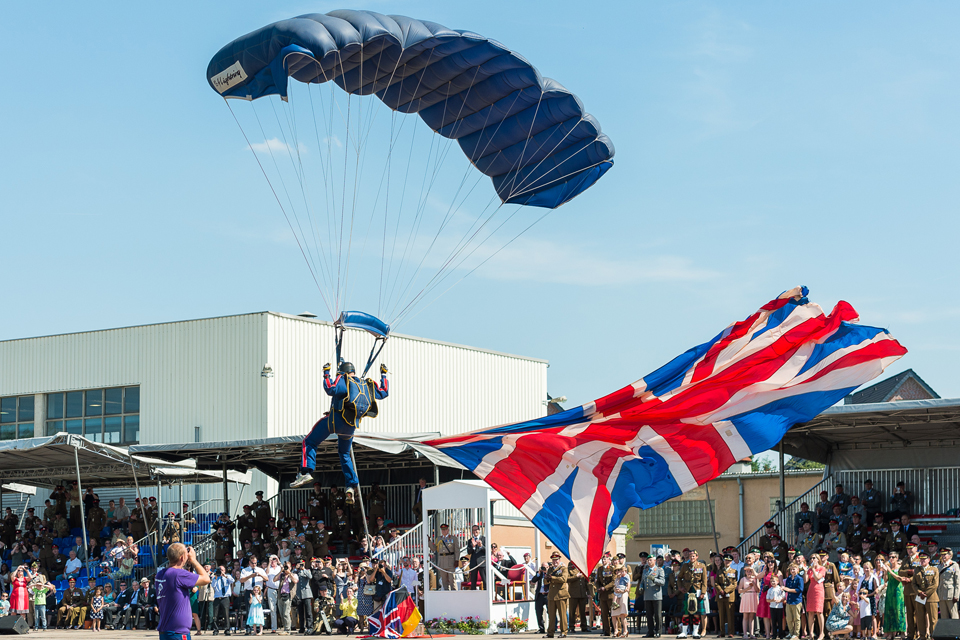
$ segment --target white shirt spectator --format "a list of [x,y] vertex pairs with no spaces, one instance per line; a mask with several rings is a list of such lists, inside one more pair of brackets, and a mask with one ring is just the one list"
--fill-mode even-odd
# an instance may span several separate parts
[[[263,589],[268,578],[267,573],[259,566],[255,568],[246,567],[241,571],[239,584],[241,582],[243,591],[253,591],[255,586],[259,586]],[[248,580],[243,580],[249,576],[251,576]]]
[[266,574],[267,578],[266,583],[267,588],[274,589],[279,589],[279,583],[275,580],[280,574],[282,570],[282,566],[279,566],[271,568],[269,566],[266,570]]
[[67,560],[65,566],[65,573],[68,574],[79,573],[82,567],[82,563],[80,559],[76,557]]
[[122,504],[114,510],[114,520],[124,520],[129,519],[130,515],[130,509],[124,504]]
[[417,598],[417,590],[419,583],[417,570],[409,567],[403,567],[400,571],[400,582],[402,586],[406,587],[410,595],[416,600]]

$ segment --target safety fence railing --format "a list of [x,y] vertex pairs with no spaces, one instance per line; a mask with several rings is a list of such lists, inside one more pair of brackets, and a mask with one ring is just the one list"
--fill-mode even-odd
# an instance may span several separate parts
[[[820,492],[824,490],[830,491],[829,487],[835,484],[833,476],[828,476],[814,486],[771,517],[769,521],[773,521],[786,543],[793,543],[796,537],[794,527],[795,516],[800,510],[800,504],[807,503],[813,509],[819,497]],[[759,528],[743,539],[737,547],[742,557],[750,547],[758,545],[760,539],[764,534],[765,528],[762,524]]]
[[419,523],[395,540],[380,549],[373,548],[372,556],[376,559],[383,559],[392,567],[398,567],[404,557],[417,558],[422,564],[424,557],[423,548],[422,523]]
[[[960,467],[915,468],[846,470],[834,472],[836,482],[844,485],[844,491],[850,495],[859,494],[865,480],[872,480],[873,487],[883,495],[883,510],[891,511],[890,500],[898,482],[903,481],[906,490],[914,496],[914,503],[911,510],[915,514],[945,514],[960,507]],[[832,495],[835,489],[831,487],[826,490]]]

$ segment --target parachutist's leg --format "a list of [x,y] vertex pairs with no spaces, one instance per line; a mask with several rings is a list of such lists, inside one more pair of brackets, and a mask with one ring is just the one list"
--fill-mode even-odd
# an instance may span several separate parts
[[344,475],[346,487],[350,487],[359,488],[359,480],[355,469],[353,463],[351,455],[353,436],[349,435],[338,434],[338,453],[342,470]]
[[302,445],[302,454],[301,459],[300,472],[295,480],[291,483],[291,487],[295,488],[303,486],[312,480],[312,472],[315,468],[316,464],[316,447],[329,435],[328,416],[323,416],[313,427],[304,439]]

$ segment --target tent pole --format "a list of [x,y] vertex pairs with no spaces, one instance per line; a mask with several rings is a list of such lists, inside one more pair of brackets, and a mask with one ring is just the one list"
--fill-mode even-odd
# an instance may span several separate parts
[[158,548],[161,548],[162,542],[163,503],[162,500],[162,480],[158,475],[157,485],[158,489],[157,500],[158,505],[155,519],[156,529],[156,543]]
[[222,512],[226,513],[230,515],[228,496],[227,466],[226,456],[223,462],[223,501],[224,503]]
[[[144,523],[145,529],[148,522],[139,485],[134,462],[132,456],[128,451],[128,457],[130,461],[132,471],[140,507],[141,517]],[[158,566],[156,549],[151,554],[154,560],[154,567]],[[149,537],[148,539],[148,545],[149,543]]]
[[78,455],[78,448],[74,445],[74,450],[75,464],[78,488],[78,493],[80,496],[79,504],[80,510],[82,531],[85,548],[84,557],[88,560],[86,561],[89,576],[89,555],[88,551],[89,547],[89,542],[87,538],[87,533],[85,521],[85,517],[83,499],[83,489],[82,489]]
[[183,482],[182,477],[179,481],[180,514],[181,534],[181,541],[186,540],[186,532],[185,513],[183,509]]
[[785,497],[785,482],[784,459],[784,447],[782,439],[779,445],[779,479],[780,501],[780,505],[779,510],[783,510],[786,506]]
[[[363,501],[361,488],[359,484],[356,487],[356,495],[355,497],[359,504],[361,512],[361,516],[363,523],[365,538],[367,545],[367,549],[372,549],[372,539],[369,533],[369,529]],[[353,465],[354,470],[356,470],[358,482],[359,480],[359,471],[356,464],[354,456],[352,443],[351,442],[350,452],[351,462]]]
[[711,522],[712,531],[714,540],[716,553],[719,554],[719,544],[712,503],[710,498],[708,482],[704,484],[707,506],[708,506]]

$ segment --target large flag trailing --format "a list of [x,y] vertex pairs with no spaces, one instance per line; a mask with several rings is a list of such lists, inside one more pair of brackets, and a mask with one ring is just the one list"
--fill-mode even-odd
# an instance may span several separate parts
[[404,586],[389,593],[385,599],[382,607],[372,615],[367,618],[370,636],[389,638],[407,637],[416,629],[421,620],[421,616],[416,604]]
[[808,300],[806,286],[785,292],[741,322],[735,322],[711,340],[693,348],[642,379],[586,405],[543,418],[424,442],[485,480],[530,519],[575,565],[588,572],[598,562],[613,532],[631,507],[650,508],[716,478],[735,462],[773,447],[793,424],[811,419],[907,353],[884,329],[856,325],[858,317],[852,306],[841,300],[829,315]]

